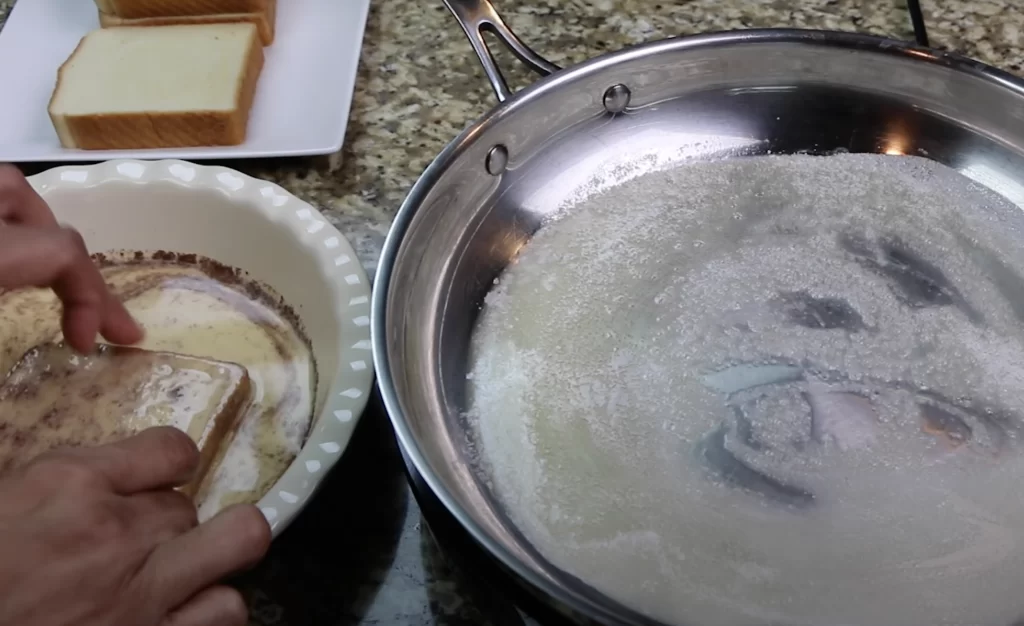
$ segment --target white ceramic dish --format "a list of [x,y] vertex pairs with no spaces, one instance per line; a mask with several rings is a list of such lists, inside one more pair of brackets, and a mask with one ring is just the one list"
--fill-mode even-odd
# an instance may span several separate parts
[[273,184],[222,167],[204,166],[173,160],[150,162],[122,160],[95,165],[58,167],[28,179],[49,204],[60,221],[80,230],[91,252],[122,249],[152,251],[159,250],[198,254],[247,271],[253,278],[270,286],[296,311],[311,343],[319,375],[312,428],[299,455],[259,505],[278,535],[297,514],[344,451],[369,395],[373,379],[369,323],[369,282],[348,241],[315,209]]
[[86,33],[99,27],[96,6],[91,0],[18,0],[0,34],[0,92],[0,162],[58,162],[91,161],[120,158],[148,158],[216,159],[325,154],[339,151],[343,143],[370,0],[280,0],[278,10],[275,44],[265,49],[266,60],[251,115],[246,142],[240,146],[136,151],[84,151],[62,149],[47,114],[47,106],[56,81],[56,72]]

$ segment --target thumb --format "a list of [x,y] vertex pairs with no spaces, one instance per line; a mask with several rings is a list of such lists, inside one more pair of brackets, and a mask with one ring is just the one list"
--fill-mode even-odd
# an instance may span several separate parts
[[187,434],[174,427],[165,426],[151,428],[121,441],[93,448],[77,448],[69,451],[98,471],[116,493],[128,495],[140,492],[179,486],[186,483],[193,478],[199,463],[199,452],[197,446]]

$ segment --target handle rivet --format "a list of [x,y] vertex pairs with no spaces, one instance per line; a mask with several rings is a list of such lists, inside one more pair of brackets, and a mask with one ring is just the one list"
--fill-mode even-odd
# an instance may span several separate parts
[[605,92],[603,98],[603,104],[606,111],[613,114],[621,113],[628,107],[631,97],[631,93],[628,87],[621,84],[617,84],[608,88]]
[[508,162],[508,150],[503,144],[496,144],[488,152],[486,158],[485,166],[488,173],[495,176],[502,174],[506,169]]

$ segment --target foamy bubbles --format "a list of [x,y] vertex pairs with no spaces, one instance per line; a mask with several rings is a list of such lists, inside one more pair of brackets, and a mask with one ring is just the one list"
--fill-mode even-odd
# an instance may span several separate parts
[[1024,571],[1024,498],[1017,497],[1024,464],[1018,432],[1024,416],[1024,255],[1019,208],[945,167],[912,157],[841,155],[830,157],[758,157],[689,165],[639,178],[582,202],[540,231],[487,299],[473,342],[469,403],[484,472],[523,533],[553,562],[616,598],[665,621],[710,624],[967,624],[1005,626],[1024,615],[1017,582]]

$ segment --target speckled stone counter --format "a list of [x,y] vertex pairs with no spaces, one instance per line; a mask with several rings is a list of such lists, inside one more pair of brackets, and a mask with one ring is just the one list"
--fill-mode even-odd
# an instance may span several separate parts
[[[399,456],[379,406],[366,415],[345,459],[304,515],[275,545],[265,563],[238,581],[249,597],[255,626],[282,626],[380,624],[412,625],[425,624],[522,624],[521,619],[502,597],[452,568],[436,548],[405,483]],[[322,158],[229,163],[250,175],[271,179],[323,211],[355,245],[367,270],[374,267],[391,219],[413,181],[445,144],[495,102],[461,31],[439,0],[375,0],[367,28],[352,111],[339,169],[326,167]],[[900,0],[496,0],[508,23],[534,48],[562,66],[638,42],[705,31],[757,27],[792,27],[855,30],[899,38],[911,38],[910,21]],[[1016,0],[922,0],[932,44],[1020,74],[1024,68],[1024,15]],[[504,54],[499,56],[513,85],[525,85],[533,78]],[[0,0],[0,28],[14,1]]]

